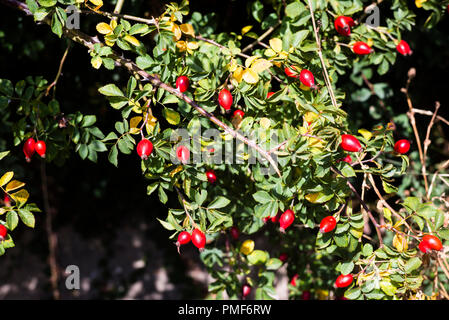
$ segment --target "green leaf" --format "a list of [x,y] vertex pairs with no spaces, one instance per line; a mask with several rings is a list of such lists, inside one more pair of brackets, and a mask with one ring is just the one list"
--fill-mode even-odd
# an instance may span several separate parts
[[344,296],[345,297],[350,300],[355,300],[360,297],[361,293],[361,288],[359,287],[355,287],[345,291]]
[[114,84],[109,84],[99,88],[98,91],[102,94],[106,96],[120,97],[124,97],[124,95],[122,91]]
[[118,165],[118,152],[117,145],[113,145],[109,153],[108,158],[109,162],[113,164],[113,165],[117,167]]
[[341,264],[340,268],[340,272],[345,275],[349,274],[353,271],[354,267],[354,263],[351,261],[349,262],[348,262]]
[[35,218],[33,214],[29,211],[25,209],[19,209],[18,212],[21,219],[24,224],[29,227],[34,228],[35,224]]
[[268,270],[275,270],[279,269],[282,265],[282,261],[280,259],[274,258],[270,258],[266,264],[267,271]]
[[414,257],[407,261],[408,262],[404,265],[404,269],[406,273],[410,273],[413,271],[417,269],[421,266],[422,262],[418,257]]
[[248,262],[253,265],[258,265],[265,264],[267,261],[269,256],[267,252],[265,251],[259,250],[255,250],[248,255],[247,256]]
[[14,211],[9,211],[7,214],[6,218],[6,222],[9,230],[13,231],[16,227],[18,225],[19,219],[17,213]]
[[230,203],[230,200],[222,196],[219,196],[211,202],[208,207],[208,209],[217,209],[225,207]]
[[46,7],[52,7],[56,5],[57,1],[58,0],[38,0],[38,2],[41,6]]
[[268,192],[262,190],[257,192],[252,195],[254,199],[258,202],[262,204],[272,201],[274,201],[274,200]]
[[163,115],[164,117],[167,121],[168,122],[173,125],[178,125],[180,121],[180,114],[174,110],[170,108],[164,108],[163,111]]

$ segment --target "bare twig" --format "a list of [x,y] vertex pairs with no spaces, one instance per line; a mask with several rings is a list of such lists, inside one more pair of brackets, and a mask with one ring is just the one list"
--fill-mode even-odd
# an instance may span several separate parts
[[258,44],[261,44],[261,40],[262,41],[269,35],[278,27],[282,24],[280,23],[282,22],[278,21],[277,24],[267,29],[267,31],[263,33],[260,37],[250,44],[248,45],[240,51],[243,53],[251,49]]
[[193,226],[196,228],[200,229],[193,219],[189,213],[187,208],[186,205],[186,201],[182,193],[179,189],[179,188],[175,186],[176,187],[174,187],[180,198],[183,205],[184,210],[187,216],[190,220]]
[[[414,113],[419,114],[431,116],[435,115],[434,114],[434,112],[426,110],[423,110],[414,108],[412,109]],[[448,120],[444,118],[437,114],[436,119],[441,121],[447,125],[449,125],[449,121]]]
[[69,51],[71,44],[71,42],[70,41],[66,49],[60,62],[60,63],[57,74],[54,81],[47,87],[46,91],[45,96],[48,96],[49,92],[50,91],[52,87],[54,87],[53,91],[53,95],[55,95],[56,87],[56,85],[62,72],[63,65],[65,61]]

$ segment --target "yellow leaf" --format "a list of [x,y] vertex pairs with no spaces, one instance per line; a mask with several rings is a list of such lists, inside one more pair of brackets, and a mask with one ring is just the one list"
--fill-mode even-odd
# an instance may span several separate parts
[[107,45],[111,47],[114,45],[115,41],[111,41],[108,37],[109,36],[105,36],[105,41],[106,45]]
[[311,88],[306,86],[301,82],[300,85],[300,89],[305,90],[303,91],[307,91],[311,90]]
[[359,128],[358,133],[360,133],[365,139],[370,140],[373,134],[369,131],[365,129],[360,129]]
[[304,119],[308,124],[311,123],[317,119],[318,119],[319,115],[316,114],[316,113],[309,111],[305,113],[304,118]]
[[192,25],[187,23],[185,24],[180,25],[180,29],[182,32],[183,33],[189,35],[193,37],[195,37],[195,33]]
[[315,148],[322,149],[324,146],[323,142],[319,139],[314,137],[311,137],[309,138],[308,139],[309,144],[308,142],[309,147]]
[[427,0],[415,0],[415,3],[416,7],[421,8],[423,3],[427,2]]
[[255,72],[250,69],[246,69],[243,73],[243,75],[242,76],[244,81],[250,84],[254,84],[258,82],[259,80],[259,76]]
[[152,134],[157,123],[157,118],[151,115],[150,114],[148,120],[146,124],[146,128],[147,134],[151,135]]
[[6,184],[11,180],[14,175],[14,172],[10,171],[11,172],[6,172],[0,179],[0,186],[2,186]]
[[248,68],[251,66],[254,61],[260,58],[260,56],[255,55],[257,56],[252,56],[247,58],[245,61],[245,67]]
[[245,240],[242,244],[240,248],[240,252],[245,255],[247,255],[254,251],[255,244],[253,240]]
[[233,73],[233,76],[236,80],[239,84],[242,80],[243,72],[243,68],[240,66],[239,65]]
[[265,59],[258,59],[252,64],[250,69],[256,73],[260,73],[268,69],[272,66],[272,63]]
[[361,229],[350,229],[350,232],[355,238],[360,239],[363,235],[363,228],[359,228]]
[[129,35],[125,35],[124,37],[124,41],[125,40],[135,46],[140,46],[140,41],[136,38],[133,36]]
[[101,57],[97,56],[91,59],[91,63],[92,65],[95,69],[99,69],[100,68],[102,64],[102,60]]
[[90,2],[96,6],[101,6],[103,5],[103,1],[101,0],[89,0]]
[[305,195],[305,199],[312,203],[315,203],[320,194],[319,192],[317,193],[313,193]]
[[175,41],[177,41],[181,38],[182,34],[180,27],[176,24],[173,24],[171,31],[174,33],[174,37]]
[[103,22],[100,23],[96,25],[96,30],[101,34],[105,35],[109,34],[113,32],[113,28],[108,24]]
[[172,177],[177,173],[181,171],[182,171],[183,167],[184,166],[180,165],[179,166],[175,168],[175,169],[170,172],[170,177]]
[[3,215],[6,211],[4,208],[0,207],[0,215]]
[[264,52],[265,56],[270,57],[272,57],[276,55],[276,52],[270,48],[266,49]]
[[191,41],[193,42],[187,42],[187,48],[191,50],[195,50],[198,49],[199,46],[197,42]]
[[266,129],[270,128],[271,124],[271,120],[268,118],[264,117],[260,119],[260,124],[262,128]]
[[372,38],[369,38],[366,43],[371,47],[373,46],[374,42]]
[[180,52],[183,52],[187,50],[187,43],[184,41],[177,41],[176,44],[176,46]]
[[241,30],[241,34],[243,35],[250,31],[251,30],[253,26],[251,25],[250,25],[243,27]]
[[327,300],[327,299],[329,295],[329,291],[327,290],[319,289],[315,291],[317,292],[316,293],[318,300]]
[[270,39],[269,43],[271,48],[276,52],[278,53],[282,51],[282,40],[278,38],[272,38],[274,39]]
[[23,189],[19,191],[12,194],[11,195],[11,196],[15,201],[20,203],[24,203],[28,200],[29,196],[29,194],[27,190]]
[[137,116],[130,119],[130,133],[133,134],[138,134],[140,132],[140,128],[138,128],[138,124],[140,123],[143,118],[144,117],[138,116]]
[[22,182],[17,180],[12,180],[14,181],[9,182],[5,189],[6,191],[7,192],[18,189],[24,186],[26,184]]
[[175,125],[179,124],[180,120],[180,114],[174,110],[169,108],[165,108],[163,111],[163,114],[167,121],[168,122],[173,125]]
[[400,252],[403,252],[407,250],[408,248],[407,238],[399,234],[395,234],[395,235],[392,242],[393,246]]

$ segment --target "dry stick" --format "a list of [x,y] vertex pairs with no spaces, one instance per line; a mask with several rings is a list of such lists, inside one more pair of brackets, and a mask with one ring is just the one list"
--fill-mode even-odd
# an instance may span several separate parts
[[45,96],[48,96],[49,92],[52,87],[54,87],[53,92],[54,96],[55,95],[56,87],[56,85],[62,72],[63,65],[65,61],[69,51],[71,44],[71,42],[70,41],[66,49],[60,62],[60,63],[57,74],[54,81],[47,87],[46,91]]
[[339,108],[338,107],[334,93],[330,80],[324,60],[321,47],[321,43],[315,21],[311,0],[308,0],[308,4],[311,16],[314,32],[317,45],[318,49],[318,53],[321,63],[323,70],[322,70],[324,74],[325,78],[326,85],[331,98],[332,103],[335,108]]
[[[423,143],[424,147],[424,159],[428,158],[427,157],[427,154],[428,148],[431,142],[430,137],[431,130],[434,124],[435,120],[439,107],[440,109],[440,104],[437,100],[435,103],[435,110],[433,115],[428,125],[425,139]],[[430,188],[425,191],[427,191],[426,196],[427,199],[430,199],[430,191],[431,189]]]
[[355,188],[350,182],[336,167],[332,166],[331,170],[345,178],[348,186],[349,186],[352,191],[356,196],[361,203],[363,207],[367,213],[369,218],[373,224],[376,230],[377,235],[379,240],[379,244],[382,249],[383,245],[383,241],[382,236],[380,230],[380,226],[378,222],[375,219],[372,213],[366,204],[362,199],[359,194]]
[[[434,173],[429,189],[427,196],[429,200],[433,187],[435,180],[438,175],[441,180],[442,178],[439,174],[440,171],[446,169],[449,165],[449,160],[448,160]],[[444,182],[444,179],[443,180]]]
[[262,44],[261,41],[263,40],[269,35],[278,27],[282,24],[280,23],[282,22],[278,21],[277,24],[271,27],[264,33],[258,38],[255,41],[248,45],[243,49],[240,51],[243,53],[251,49],[258,44]]
[[414,77],[416,72],[414,69],[410,69],[408,75],[408,79],[406,84],[406,88],[402,88],[401,90],[406,96],[407,103],[410,111],[406,113],[409,119],[413,129],[415,137],[418,147],[419,154],[422,167],[422,172],[424,180],[425,187],[426,193],[426,197],[427,199],[428,188],[429,190],[426,172],[426,167],[424,155],[421,144],[421,142],[417,128],[416,121],[414,116],[413,105],[410,97],[408,93],[409,86],[411,81]]
[[117,0],[117,2],[113,12],[115,13],[113,14],[120,14],[121,11],[124,3],[124,0]]
[[134,16],[126,14],[114,13],[107,12],[98,10],[98,11],[85,10],[81,10],[82,15],[83,14],[96,14],[104,16],[111,19],[116,18],[121,18],[138,22],[149,25],[157,25],[157,21],[154,19],[148,19]]
[[[433,116],[434,114],[434,112],[426,110],[424,110],[413,108],[413,112],[417,114],[420,114],[424,115]],[[437,114],[436,119],[441,121],[447,125],[449,126],[449,121],[442,117],[438,115]]]
[[41,161],[41,184],[43,196],[43,200],[45,212],[47,213],[46,218],[46,226],[48,245],[49,251],[49,255],[48,259],[50,267],[50,279],[52,290],[53,299],[59,300],[60,294],[58,287],[58,267],[56,259],[57,239],[56,233],[53,232],[52,225],[52,213],[49,201],[48,191],[48,187],[46,171],[46,165],[45,161]]

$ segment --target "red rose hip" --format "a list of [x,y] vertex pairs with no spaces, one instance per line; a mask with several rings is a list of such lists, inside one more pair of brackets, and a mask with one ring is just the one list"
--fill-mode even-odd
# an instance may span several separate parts
[[443,246],[439,238],[435,236],[431,235],[423,235],[422,240],[419,245],[419,249],[423,252],[425,253],[431,250],[433,250],[440,251],[443,247]]
[[316,87],[313,74],[309,70],[305,69],[303,69],[300,74],[300,77],[299,77],[302,84],[313,89],[317,88]]
[[248,285],[248,284],[244,284],[246,285],[243,285],[242,290],[242,295],[244,298],[250,294],[251,292],[251,286]]
[[206,176],[209,183],[214,184],[216,182],[217,178],[215,173],[214,170],[210,169],[211,170],[206,171]]
[[406,41],[402,40],[401,40],[396,47],[397,51],[401,54],[405,56],[410,55],[413,53],[409,45]]
[[37,153],[43,158],[45,158],[46,150],[46,143],[44,141],[40,140],[38,141],[37,141],[35,145],[35,149],[36,153]]
[[239,230],[236,226],[232,226],[230,229],[230,233],[232,238],[235,240],[237,240],[239,237]]
[[279,261],[280,260],[284,263],[286,262],[288,258],[288,254],[286,253],[281,253],[279,257]]
[[4,240],[6,238],[7,234],[7,230],[5,226],[1,224],[0,225],[0,240]]
[[189,86],[189,80],[187,76],[179,76],[176,81],[176,86],[178,90],[182,93],[186,91],[188,91],[187,90]]
[[230,92],[226,89],[222,89],[219,94],[218,99],[218,101],[221,107],[223,107],[226,111],[230,110],[231,107],[233,102],[233,98]]
[[141,159],[146,160],[153,150],[153,144],[147,139],[142,139],[137,145],[136,151]]
[[334,22],[335,29],[336,29],[338,33],[344,36],[349,36],[351,32],[351,30],[350,28],[355,25],[354,22],[354,20],[350,17],[342,16],[340,16],[336,18]]
[[362,148],[360,143],[358,140],[358,139],[351,135],[347,134],[343,134],[341,137],[342,140],[340,145],[343,150],[350,152],[357,152],[361,150]]
[[374,51],[373,50],[369,45],[364,42],[361,41],[357,42],[353,45],[353,52],[359,55],[365,55],[369,54]]
[[176,151],[176,155],[179,161],[180,161],[184,164],[188,162],[190,158],[190,153],[189,148],[183,145],[179,145]]
[[320,223],[320,232],[322,233],[326,233],[331,231],[335,229],[336,225],[336,219],[332,216],[326,216],[328,217],[323,218]]
[[285,67],[284,70],[285,74],[289,77],[297,78],[298,76],[298,75],[296,67],[292,66],[288,67]]
[[243,118],[245,113],[241,110],[235,110],[233,114],[233,117],[239,116],[239,117]]
[[394,149],[397,153],[404,154],[408,152],[410,148],[410,143],[409,141],[405,139],[401,139],[396,142],[394,146]]
[[203,232],[197,228],[192,231],[191,238],[192,243],[199,249],[200,249],[200,251],[204,249],[206,242],[206,238]]
[[267,95],[267,99],[268,99],[275,93],[273,92],[268,92]]
[[351,284],[353,280],[353,276],[351,274],[345,275],[341,274],[343,275],[338,276],[335,282],[335,286],[338,288],[342,288],[347,287]]
[[23,146],[23,153],[25,154],[25,158],[27,162],[31,162],[31,158],[35,151],[35,145],[36,143],[34,139],[32,138],[28,138],[30,139],[27,139]]
[[280,226],[280,230],[281,232],[285,232],[285,229],[289,227],[294,221],[295,217],[294,213],[291,209],[287,209],[280,217],[279,220]]

